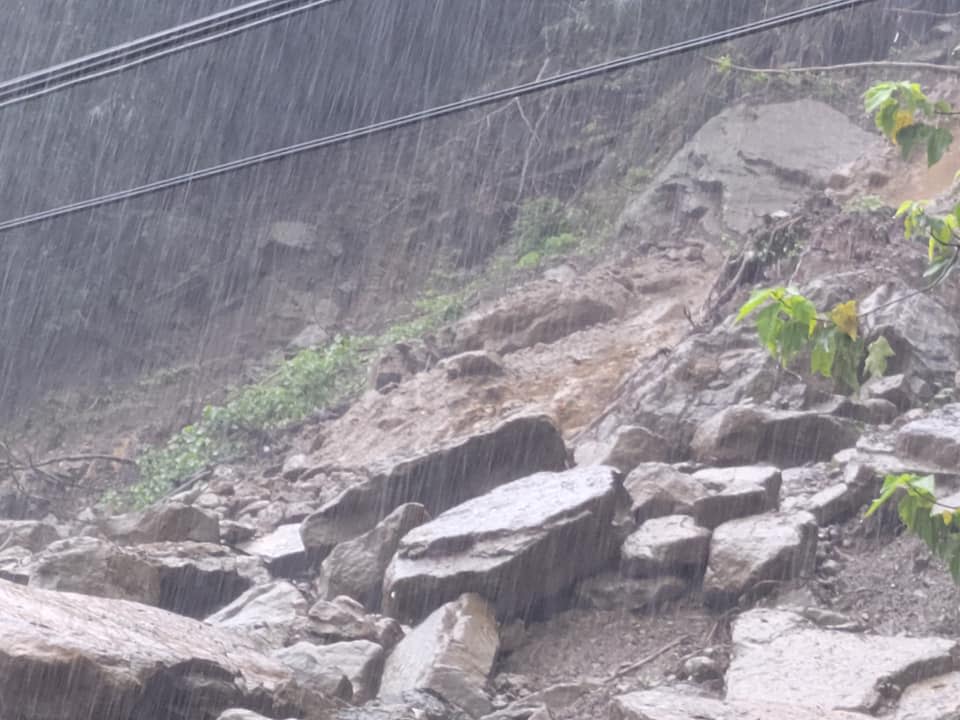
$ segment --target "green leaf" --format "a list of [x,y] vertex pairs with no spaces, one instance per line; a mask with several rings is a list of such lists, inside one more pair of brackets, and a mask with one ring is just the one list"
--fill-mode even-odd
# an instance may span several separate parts
[[835,336],[833,332],[823,329],[819,329],[814,339],[811,355],[811,372],[818,373],[825,377],[831,377],[835,356],[836,349]]
[[944,128],[936,128],[931,131],[927,140],[927,155],[928,167],[936,164],[942,157],[951,144],[953,139],[952,133],[948,130]]
[[903,159],[907,160],[916,146],[925,142],[929,136],[931,131],[930,126],[918,123],[904,127],[899,131],[894,139],[900,146]]
[[779,344],[781,360],[784,366],[805,347],[809,338],[809,327],[808,323],[795,320],[785,322],[780,332],[779,339]]
[[871,378],[876,378],[881,377],[886,373],[887,367],[887,359],[896,355],[889,343],[884,336],[879,336],[876,340],[869,345],[865,362],[865,369]]
[[762,342],[775,357],[778,353],[777,349],[780,333],[784,325],[784,321],[780,316],[781,308],[779,303],[773,303],[762,309],[757,315],[756,324],[758,334]]
[[774,289],[761,289],[753,292],[747,302],[740,308],[735,321],[738,323],[748,316],[773,297]]
[[885,103],[891,100],[895,87],[893,83],[883,82],[874,85],[864,93],[865,110],[867,114],[873,114]]

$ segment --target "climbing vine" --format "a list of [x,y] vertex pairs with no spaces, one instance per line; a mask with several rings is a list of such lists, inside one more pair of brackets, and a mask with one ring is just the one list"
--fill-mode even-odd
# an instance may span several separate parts
[[[809,354],[811,373],[836,378],[852,392],[858,392],[862,375],[882,376],[894,352],[883,336],[866,346],[859,332],[862,316],[854,299],[839,303],[828,312],[819,311],[810,300],[795,290],[780,287],[756,290],[738,312],[737,322],[754,315],[759,341],[785,366],[800,354]],[[899,148],[906,161],[918,150],[924,150],[928,166],[938,163],[954,139],[946,123],[955,113],[948,102],[931,100],[917,82],[879,82],[864,93],[864,107],[884,136]],[[937,497],[934,477],[909,474],[887,475],[877,498],[867,511],[868,518],[893,499],[898,498],[898,514],[904,525],[926,543],[932,552],[946,563],[955,582],[960,583],[960,509],[942,503]],[[905,239],[921,241],[925,246],[928,263],[925,286],[890,303],[897,303],[918,292],[927,292],[945,280],[956,267],[960,253],[960,202],[944,215],[928,213],[929,202],[909,200],[898,207],[895,217],[903,219]]]

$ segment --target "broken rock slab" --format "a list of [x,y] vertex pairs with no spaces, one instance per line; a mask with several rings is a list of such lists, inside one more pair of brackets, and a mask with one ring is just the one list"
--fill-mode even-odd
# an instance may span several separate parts
[[759,462],[769,462],[781,468],[792,467],[813,461],[828,460],[838,451],[855,446],[860,434],[856,422],[813,411],[772,410],[764,407],[743,404],[724,408],[698,426],[691,442],[691,449],[697,461],[719,465],[742,465]]
[[0,638],[0,716],[7,720],[75,720],[80,717],[101,720],[148,718],[155,720],[186,720],[214,718],[228,708],[247,708],[275,717],[333,717],[333,702],[298,687],[290,672],[280,664],[260,654],[236,636],[206,624],[138,603],[29,588],[0,581]]
[[544,415],[530,415],[511,418],[490,429],[398,462],[388,469],[352,486],[305,519],[301,527],[302,541],[308,549],[324,552],[373,528],[392,511],[405,503],[418,503],[435,515],[503,484],[539,471],[561,470],[567,466],[566,448],[560,432],[551,419]]
[[775,702],[749,701],[727,702],[712,698],[660,689],[635,692],[615,698],[611,707],[609,720],[865,720],[870,716],[858,713],[824,710]]
[[647,520],[633,533],[626,540],[621,548],[621,572],[628,577],[650,577],[664,575],[699,576],[706,565],[711,533],[708,529],[697,525],[691,516],[675,515]]
[[706,492],[694,502],[693,513],[699,525],[712,529],[727,521],[761,513],[778,508],[782,480],[780,470],[771,466],[747,466],[743,467],[709,468],[693,473],[693,479],[701,484]]
[[487,494],[457,506],[405,535],[384,577],[384,613],[402,619],[418,619],[464,592],[476,592],[490,599],[502,619],[522,615],[537,602],[553,596],[577,581],[602,569],[614,555],[617,543],[612,523],[621,487],[618,474],[610,467],[594,466],[557,473],[538,473],[502,486]]
[[741,595],[755,589],[764,581],[781,582],[809,574],[814,568],[818,528],[813,516],[806,512],[770,513],[735,520],[722,524],[714,530],[710,546],[709,561],[703,584],[704,601],[712,607],[728,607],[736,604]]
[[634,612],[656,611],[669,602],[684,597],[691,587],[688,580],[671,575],[643,578],[625,577],[618,572],[606,571],[579,582],[574,589],[574,601],[577,606],[582,608],[608,611],[623,610]]
[[26,569],[32,587],[137,601],[194,618],[203,618],[232,601],[254,585],[269,582],[269,576],[257,558],[238,556],[222,546],[202,543],[160,543],[122,547],[108,541],[89,537],[77,537],[56,542],[34,557]]
[[956,641],[938,638],[885,637],[820,629],[801,616],[787,611],[768,609],[755,609],[741,615],[734,623],[732,632],[733,656],[726,675],[727,700],[733,702],[776,702],[799,707],[811,707],[822,711],[843,710],[874,714],[892,687],[901,688],[940,675],[954,668],[953,654],[957,649]]
[[323,562],[317,586],[318,593],[322,598],[329,599],[345,595],[353,598],[372,611],[379,610],[384,573],[400,542],[401,538],[414,528],[428,521],[431,517],[425,507],[415,503],[408,503],[397,508],[372,530],[354,539],[339,544]]
[[497,624],[492,606],[477,594],[468,593],[436,610],[400,642],[387,660],[378,697],[384,702],[400,702],[407,690],[424,690],[429,691],[476,717],[489,713],[493,709],[485,687],[499,647]]

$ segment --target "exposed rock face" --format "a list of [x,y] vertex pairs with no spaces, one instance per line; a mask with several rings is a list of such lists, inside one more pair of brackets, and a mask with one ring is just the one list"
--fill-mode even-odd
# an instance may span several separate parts
[[476,717],[491,711],[491,703],[484,690],[498,650],[499,642],[493,608],[477,594],[466,594],[436,610],[402,640],[387,660],[379,695],[380,699],[389,702],[402,701],[403,693],[413,689],[430,691]]
[[899,687],[941,674],[953,668],[951,653],[957,649],[955,641],[936,638],[914,638],[861,635],[819,629],[798,615],[780,610],[757,609],[741,615],[733,625],[734,655],[726,676],[727,700],[737,702],[763,701],[824,710],[846,710],[873,714],[883,699],[884,685],[891,683]]
[[409,531],[430,519],[429,513],[422,505],[411,503],[398,507],[372,530],[357,538],[337,545],[323,563],[317,590],[323,598],[330,599],[343,595],[354,598],[370,610],[375,610],[379,608],[384,573],[401,540]]
[[728,702],[691,694],[655,689],[636,692],[616,697],[611,707],[610,720],[713,720],[865,720],[868,716],[858,713],[825,710],[812,707],[801,707],[773,702],[754,701]]
[[308,604],[298,589],[286,581],[277,581],[264,585],[259,585],[250,589],[227,606],[206,618],[206,623],[242,634],[263,652],[285,646],[305,628]]
[[[931,385],[949,386],[960,362],[960,326],[954,316],[945,312],[936,300],[924,294],[917,294],[882,308],[878,306],[909,294],[910,288],[898,283],[888,283],[875,291],[860,304],[861,312],[868,316],[870,328],[870,339],[881,334],[887,339],[896,354],[888,360],[888,371],[890,375],[903,374],[915,392],[920,389],[917,380]],[[919,399],[924,401],[932,397],[932,390],[927,397],[922,391]]]
[[137,603],[27,588],[0,581],[0,638],[0,716],[14,720],[75,720],[80,717],[102,720],[212,720],[227,708],[245,707],[275,716],[332,717],[332,704],[316,694],[301,692],[284,666],[261,655],[233,635],[201,623]]
[[694,456],[700,461],[726,465],[768,461],[780,467],[789,467],[811,461],[828,460],[838,451],[855,445],[860,433],[851,421],[816,412],[780,411],[749,405],[740,405],[724,409],[700,425],[697,429],[691,444]]
[[68,591],[137,601],[196,618],[202,618],[236,598],[255,584],[267,582],[269,577],[259,561],[253,558],[233,555],[223,547],[197,543],[170,543],[148,544],[135,547],[121,547],[107,541],[86,537],[58,541],[33,558],[27,569],[32,587]]
[[383,609],[392,616],[419,618],[465,591],[480,593],[494,604],[500,617],[521,614],[539,600],[552,596],[584,576],[603,568],[616,548],[612,522],[620,483],[613,469],[597,466],[556,473],[539,473],[502,486],[485,495],[459,505],[405,535],[385,575]]
[[757,514],[778,508],[781,483],[781,473],[777,468],[768,466],[748,466],[744,467],[712,468],[699,471],[692,478],[703,485],[706,492],[694,502],[693,513],[699,525],[712,529],[730,520]]
[[722,234],[743,235],[756,226],[763,215],[797,206],[817,188],[824,188],[837,165],[854,160],[875,140],[838,111],[812,99],[777,104],[739,106],[726,110],[708,121],[655,179],[651,190],[642,194],[627,207],[620,220],[623,234],[629,233],[649,242],[659,233],[675,231],[677,224],[688,230],[695,228],[718,237]]
[[326,550],[373,527],[397,507],[406,503],[420,503],[434,515],[502,484],[541,470],[562,470],[566,463],[566,449],[559,431],[546,416],[535,415],[518,417],[501,423],[492,429],[401,462],[361,483],[350,488],[306,519],[301,528],[303,543],[309,549]]
[[768,354],[758,347],[755,336],[742,328],[732,328],[722,325],[705,334],[696,334],[680,342],[671,353],[647,363],[627,384],[617,409],[617,416],[622,422],[656,429],[657,433],[669,438],[678,459],[689,456],[689,446],[697,426],[724,409],[747,401],[763,402],[775,397],[791,379],[778,373]]
[[122,515],[109,518],[101,524],[101,531],[110,539],[120,544],[133,544],[188,541],[193,542],[218,544],[220,540],[219,518],[198,508],[180,503],[165,503],[140,512]]
[[817,528],[815,520],[809,513],[798,512],[790,514],[780,513],[759,515],[735,520],[722,524],[714,531],[711,541],[708,566],[704,581],[704,600],[710,605],[723,607],[735,604],[741,595],[763,581],[782,581],[812,572],[817,542]]
[[960,404],[951,404],[931,413],[927,417],[909,422],[898,431],[896,438],[896,449],[899,455],[944,468],[960,468]]
[[439,361],[438,355],[422,341],[396,343],[386,350],[378,359],[371,372],[371,386],[376,390],[383,390],[389,386],[397,384],[415,374],[427,369]]
[[637,577],[665,575],[670,573],[695,576],[701,573],[706,564],[711,532],[698,526],[690,516],[676,515],[647,520],[639,529],[628,537],[621,549],[621,570],[625,575]]
[[579,330],[622,316],[626,308],[632,289],[616,274],[609,272],[602,276],[594,274],[582,277],[569,284],[560,284],[548,281],[532,283],[520,290],[523,298],[510,297],[465,317],[454,325],[453,352],[487,349],[505,354],[540,343],[550,343]]

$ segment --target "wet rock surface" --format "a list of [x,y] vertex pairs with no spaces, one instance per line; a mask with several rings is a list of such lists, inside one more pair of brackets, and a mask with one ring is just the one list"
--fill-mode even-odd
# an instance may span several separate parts
[[832,710],[847,710],[872,714],[880,707],[891,686],[898,688],[942,674],[953,668],[956,643],[947,639],[878,637],[818,629],[801,617],[788,612],[773,610],[754,610],[740,617],[733,625],[733,657],[726,676],[726,700],[775,702],[793,706]]
[[333,705],[323,697],[298,688],[285,667],[260,654],[234,636],[211,626],[138,603],[26,588],[0,581],[0,638],[0,715],[11,720],[73,720],[78,717],[94,717],[104,720],[150,717],[159,720],[187,720],[216,717],[224,710],[238,706],[282,716],[332,717]]
[[109,542],[87,537],[79,537],[56,542],[31,559],[26,569],[31,587],[82,593],[106,597],[133,600],[196,618],[202,618],[236,598],[255,584],[266,582],[270,578],[261,564],[253,558],[235,555],[220,546],[196,543],[161,543],[122,547]]
[[[579,578],[603,568],[615,548],[612,521],[620,484],[615,470],[600,466],[557,473],[539,473],[501,486],[487,494],[460,505],[411,531],[402,539],[384,580],[384,610],[392,616],[419,618],[467,590],[488,597],[501,617],[522,614],[537,602],[561,591]],[[557,556],[566,558],[563,564],[551,563]]]
[[813,569],[817,540],[817,527],[815,519],[810,513],[799,512],[788,514],[766,514],[730,521],[721,525],[714,530],[710,543],[709,562],[704,580],[704,593],[707,604],[721,607],[733,605],[746,592],[757,589],[764,584],[776,584],[811,573]]
[[373,476],[367,481],[347,489],[335,499],[305,519],[301,528],[301,535],[306,548],[322,551],[372,528],[398,506],[409,503],[419,503],[434,515],[499,485],[540,470],[559,470],[566,465],[566,452],[563,440],[554,424],[545,416],[527,416],[505,421],[490,430],[397,464],[388,470]]
[[478,594],[466,594],[436,610],[403,639],[388,658],[384,671],[379,696],[382,701],[395,702],[408,690],[428,690],[476,717],[490,712],[491,705],[485,691],[486,682],[496,657],[499,641],[493,608]]

